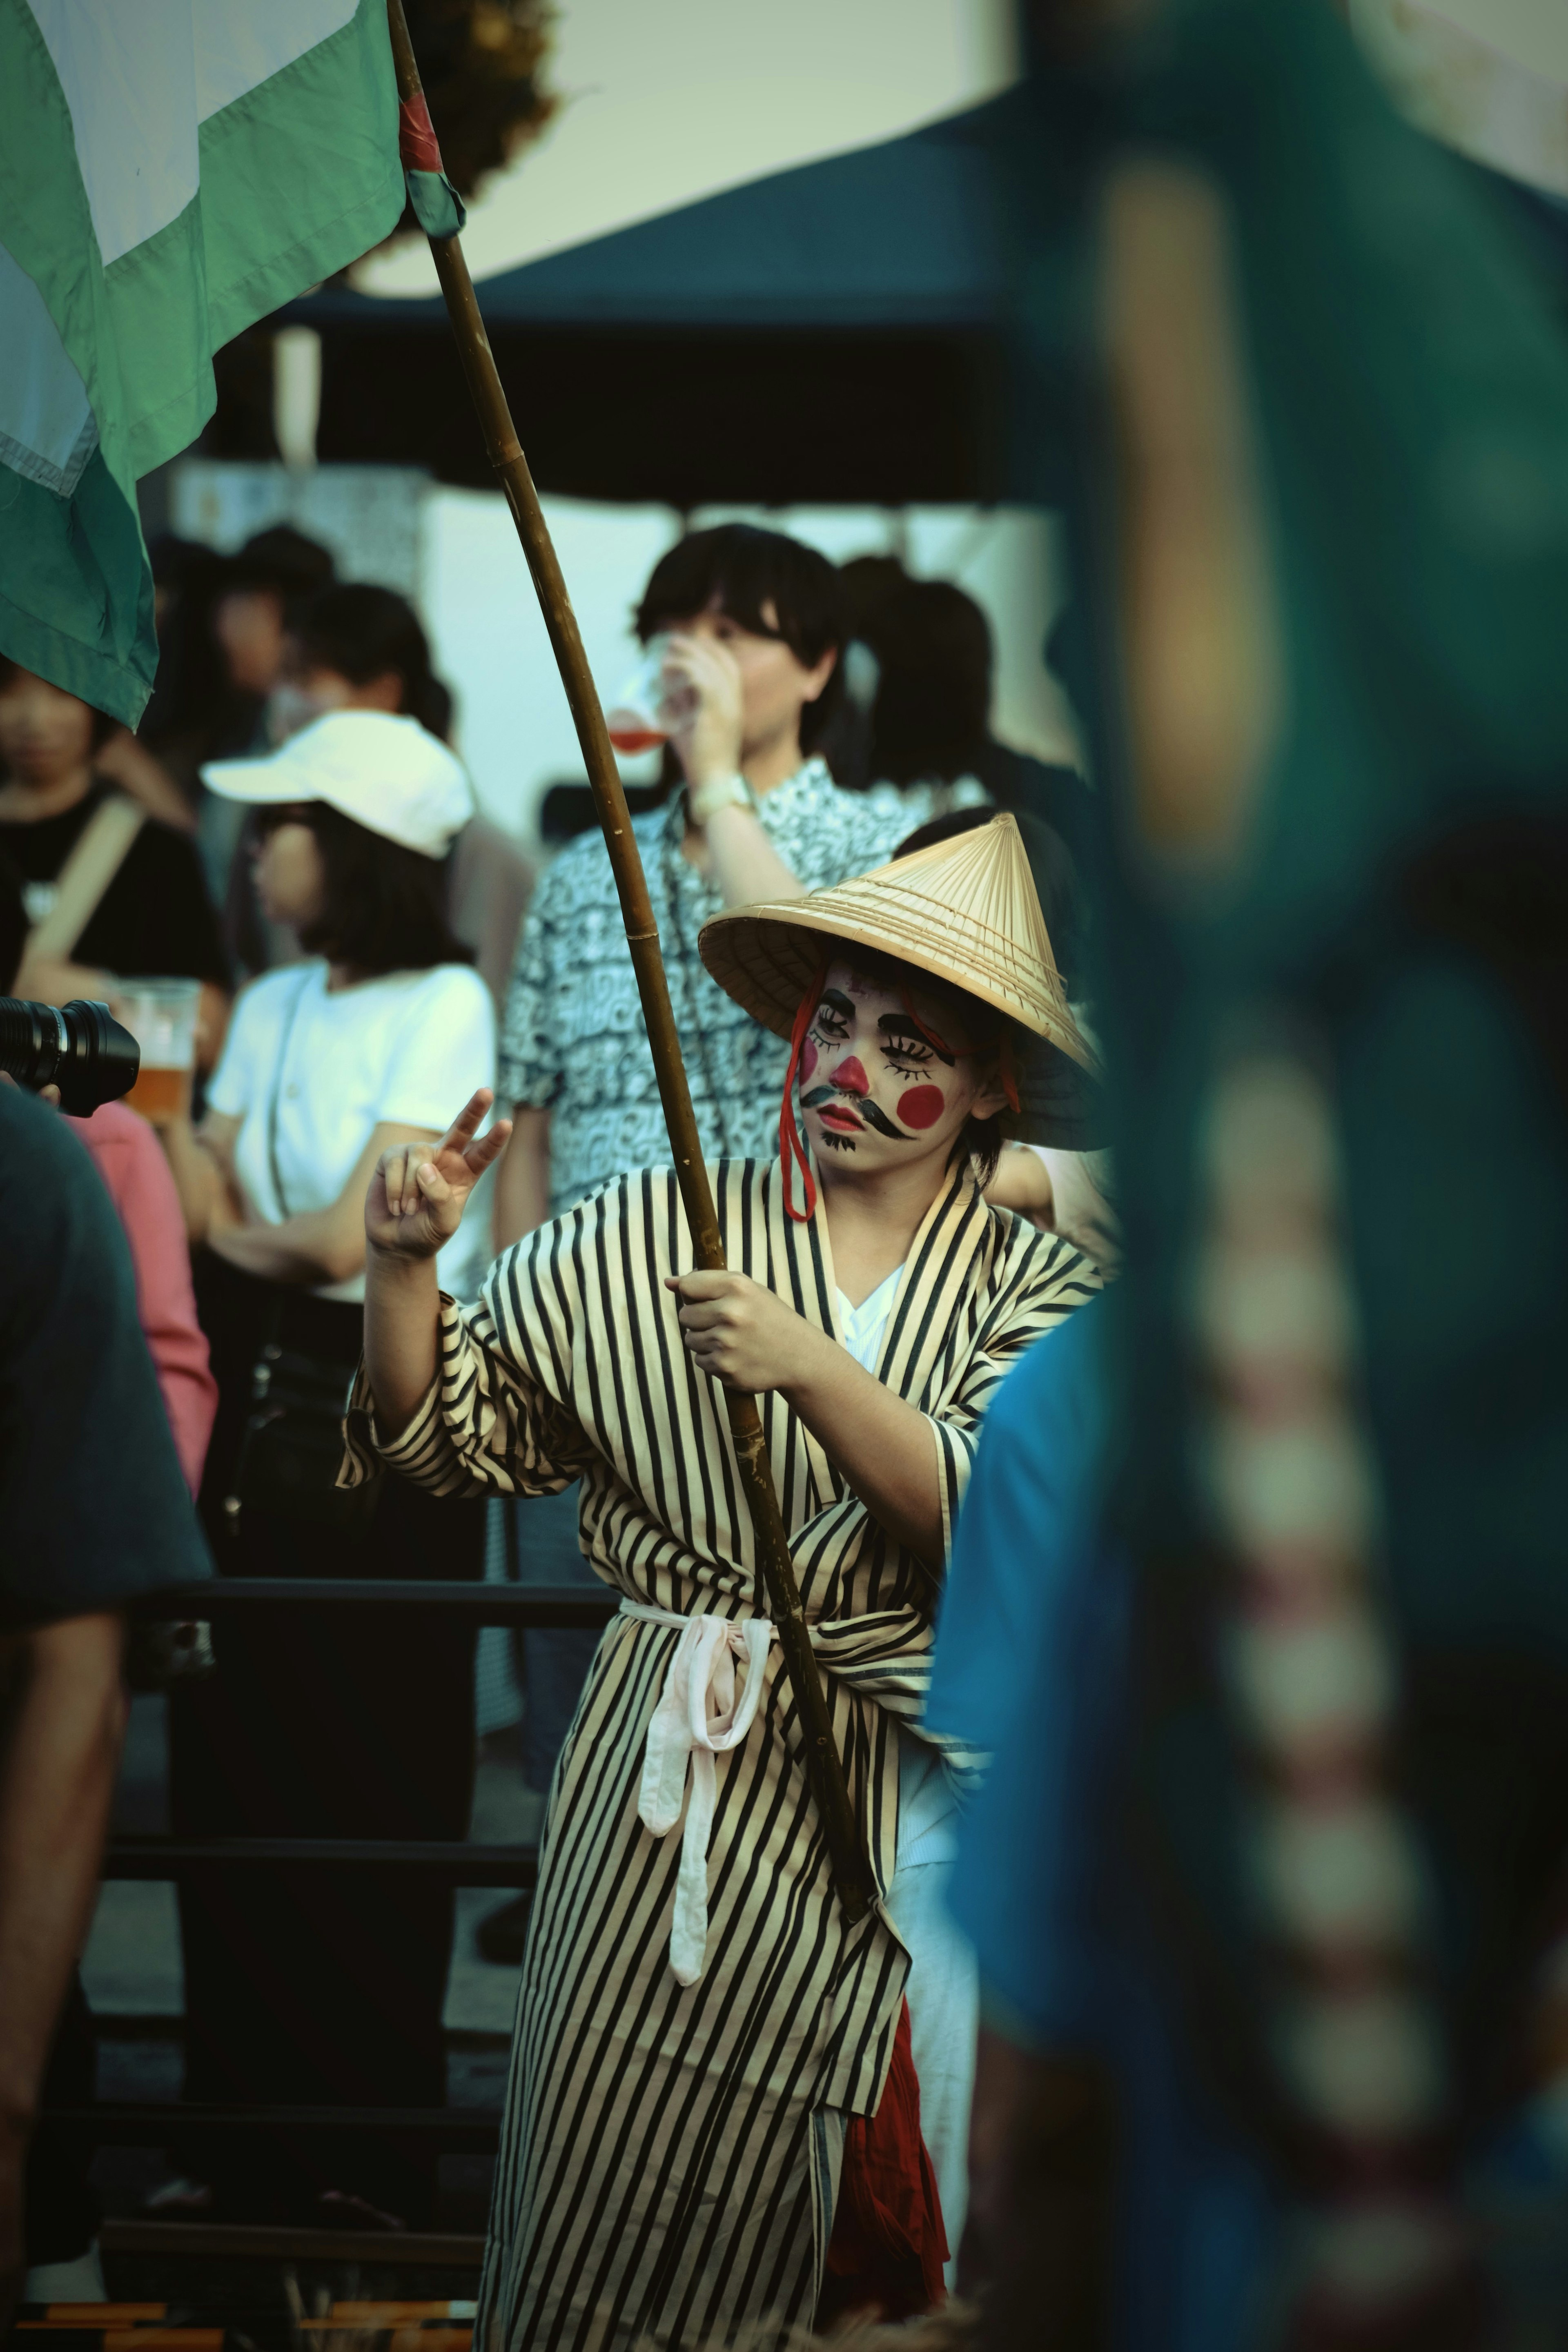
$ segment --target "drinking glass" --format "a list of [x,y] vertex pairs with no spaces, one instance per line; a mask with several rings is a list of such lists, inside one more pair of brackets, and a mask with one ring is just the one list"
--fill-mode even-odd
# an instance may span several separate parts
[[126,980],[117,990],[114,1007],[117,1016],[136,1038],[141,1050],[141,1066],[137,1083],[124,1098],[131,1108],[154,1122],[189,1113],[196,1026],[202,983],[187,977]]
[[614,749],[628,757],[655,748],[666,740],[670,731],[670,716],[668,707],[668,686],[663,674],[668,644],[668,636],[661,635],[650,639],[634,673],[626,680],[606,713],[607,730]]

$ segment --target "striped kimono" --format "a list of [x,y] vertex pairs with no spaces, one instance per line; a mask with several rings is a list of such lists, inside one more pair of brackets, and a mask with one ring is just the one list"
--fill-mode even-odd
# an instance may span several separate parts
[[[797,1711],[772,1646],[761,1706],[742,1743],[716,1758],[717,1795],[708,1851],[706,1965],[695,1984],[678,1981],[669,1953],[681,1832],[656,1838],[637,1814],[646,1740],[680,1633],[623,1612],[607,1626],[557,1769],[543,1832],[475,2338],[484,2349],[718,2345],[748,2320],[810,2321],[831,2226],[845,2118],[877,2107],[898,2021],[909,1958],[879,1905],[852,1928],[838,1909],[805,1780]],[[582,1474],[582,1542],[594,1569],[628,1601],[680,1616],[765,1617],[721,1395],[687,1357],[665,1277],[694,1264],[673,1171],[625,1176],[498,1260],[474,1308],[443,1303],[439,1378],[385,1461],[436,1493],[548,1494]],[[892,1878],[898,1841],[899,1718],[918,1719],[926,1685],[937,1589],[927,1570],[878,1526],[795,1413],[773,1394],[760,1402],[805,1606],[879,1894]],[[1018,1354],[1093,1292],[1100,1277],[1073,1247],[987,1205],[966,1169],[936,1201],[913,1244],[885,1337],[879,1377],[928,1416],[948,1538],[989,1396]],[[837,1339],[836,1290],[826,1220],[788,1221],[776,1163],[721,1162],[714,1181],[726,1257]],[[351,1478],[368,1464],[373,1405],[363,1378],[350,1410]]]

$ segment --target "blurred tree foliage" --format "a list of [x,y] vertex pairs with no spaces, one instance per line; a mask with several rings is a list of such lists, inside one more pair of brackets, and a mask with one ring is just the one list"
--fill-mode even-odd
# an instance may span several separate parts
[[[503,167],[552,118],[558,100],[544,82],[544,68],[553,29],[554,11],[546,0],[405,0],[405,16],[447,176],[461,195],[469,202],[487,175]],[[398,233],[417,226],[408,207]]]

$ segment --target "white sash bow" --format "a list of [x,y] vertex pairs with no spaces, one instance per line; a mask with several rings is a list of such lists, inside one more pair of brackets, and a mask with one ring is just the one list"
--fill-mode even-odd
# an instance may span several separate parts
[[[671,1969],[681,1985],[696,1984],[704,1970],[708,1924],[707,1866],[717,1787],[715,1756],[744,1742],[763,1697],[766,1657],[773,1634],[770,1620],[754,1617],[735,1621],[702,1612],[689,1617],[623,1598],[620,1613],[681,1631],[660,1698],[649,1721],[638,1802],[639,1818],[652,1834],[662,1839],[674,1829],[686,1807],[669,1948]],[[736,1700],[734,1661],[743,1655],[747,1664],[740,1696]]]

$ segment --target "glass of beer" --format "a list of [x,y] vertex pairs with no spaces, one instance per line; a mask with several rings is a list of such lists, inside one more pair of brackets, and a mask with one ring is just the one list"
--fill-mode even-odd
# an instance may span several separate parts
[[115,1013],[135,1037],[142,1052],[138,1081],[124,1098],[130,1107],[154,1123],[189,1113],[201,982],[184,977],[126,980],[116,992]]
[[669,637],[661,634],[649,640],[637,667],[606,710],[606,726],[613,747],[625,756],[634,756],[662,744],[670,733],[668,695],[664,672]]

